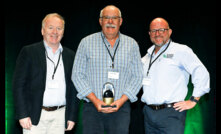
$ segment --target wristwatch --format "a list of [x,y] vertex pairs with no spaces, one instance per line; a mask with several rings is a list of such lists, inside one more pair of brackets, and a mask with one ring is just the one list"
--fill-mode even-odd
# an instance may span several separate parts
[[191,96],[190,99],[190,101],[197,103],[198,103],[198,100],[195,99],[194,96]]

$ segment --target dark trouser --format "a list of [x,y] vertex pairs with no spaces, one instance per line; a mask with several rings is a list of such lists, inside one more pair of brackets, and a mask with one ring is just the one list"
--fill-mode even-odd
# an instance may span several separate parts
[[149,106],[145,105],[143,109],[144,116],[144,120],[145,134],[183,134],[184,132],[185,125],[186,111],[180,112],[175,110],[173,107],[156,110],[151,109]]
[[129,134],[130,115],[131,108],[130,107],[130,103],[128,102],[126,102],[118,111],[113,113],[107,114],[99,112],[97,110],[92,103],[85,103],[84,102],[82,119],[83,123],[83,134],[104,134],[105,131],[106,133],[107,134]]

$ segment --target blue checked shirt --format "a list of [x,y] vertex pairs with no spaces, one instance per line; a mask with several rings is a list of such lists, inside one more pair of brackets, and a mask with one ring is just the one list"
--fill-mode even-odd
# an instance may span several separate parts
[[[78,92],[77,97],[84,100],[89,101],[86,97],[93,92],[98,99],[102,100],[102,90],[103,86],[106,82],[110,82],[114,85],[115,91],[115,100],[120,99],[123,94],[127,96],[131,102],[135,102],[138,98],[136,96],[140,89],[142,85],[142,77],[143,79],[142,70],[142,65],[141,58],[138,45],[135,40],[123,34],[119,33],[119,37],[116,42],[113,48],[106,39],[102,32],[97,32],[82,39],[80,43],[76,54],[73,68],[72,73],[72,80]],[[119,79],[114,79],[108,78],[108,72],[119,72]],[[114,55],[114,52],[118,43],[119,40],[119,45],[116,52],[114,60],[114,70],[112,67],[112,60],[109,54],[107,49],[108,48],[112,56]],[[102,38],[102,37],[104,38],[104,43]]]

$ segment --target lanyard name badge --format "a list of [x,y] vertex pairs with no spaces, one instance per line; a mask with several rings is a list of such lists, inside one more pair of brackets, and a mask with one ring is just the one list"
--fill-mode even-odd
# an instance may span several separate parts
[[55,64],[48,56],[48,54],[46,50],[45,52],[47,57],[54,65],[54,69],[52,77],[52,80],[48,80],[48,85],[46,86],[50,89],[55,89],[59,88],[59,85],[57,81],[55,79],[54,81],[54,76],[56,72],[60,61],[61,53],[62,52],[60,52],[58,60],[56,67]]
[[153,54],[155,50],[155,47],[154,50],[152,52],[150,59],[149,65],[146,76],[148,77],[146,77],[144,78],[142,83],[144,84],[142,85],[150,85],[150,77],[147,75],[149,75],[149,72],[151,67],[156,60],[166,51],[169,46],[171,42],[171,40],[170,40],[166,48],[153,60],[153,62],[151,62],[152,60]]
[[[116,48],[114,52],[114,55],[112,56],[109,49],[108,48],[104,40],[104,37],[101,35],[103,42],[107,50],[110,57],[111,57],[112,63],[112,69],[114,69],[114,59],[119,45],[120,39],[118,41]],[[108,78],[113,79],[119,79],[119,72],[109,71],[108,74]]]

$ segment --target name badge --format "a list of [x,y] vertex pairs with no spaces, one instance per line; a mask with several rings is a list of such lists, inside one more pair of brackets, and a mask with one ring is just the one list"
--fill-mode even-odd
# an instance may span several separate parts
[[142,82],[142,85],[149,86],[151,82],[150,83],[150,78],[144,78]]
[[119,79],[119,72],[108,72],[108,78],[113,79]]
[[59,87],[58,81],[54,80],[49,80],[47,84],[47,87],[50,89],[58,89]]

